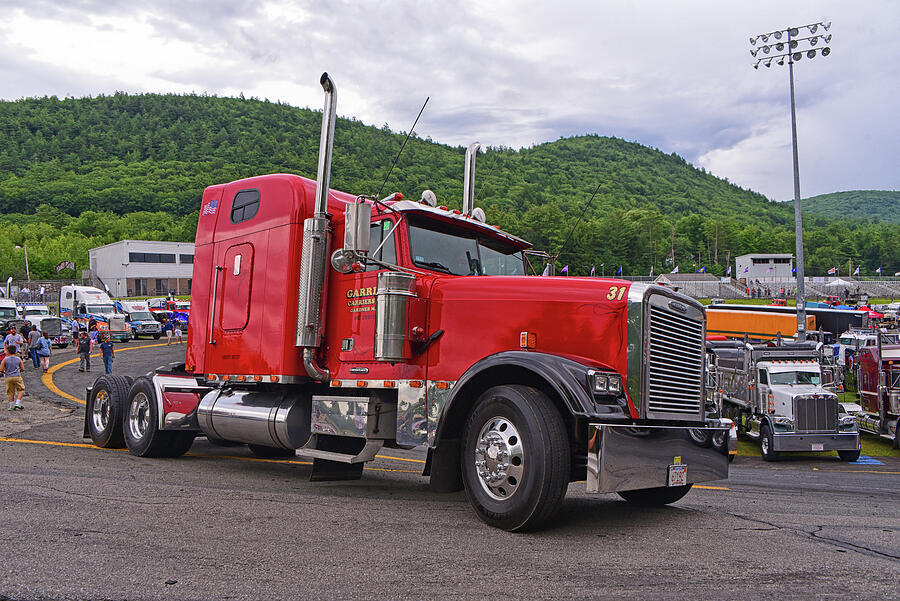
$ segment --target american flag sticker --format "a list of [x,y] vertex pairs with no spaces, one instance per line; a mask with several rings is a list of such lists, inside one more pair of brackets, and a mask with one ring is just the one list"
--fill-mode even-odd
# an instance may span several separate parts
[[217,210],[218,203],[218,199],[213,199],[203,207],[201,214],[204,215],[215,215]]

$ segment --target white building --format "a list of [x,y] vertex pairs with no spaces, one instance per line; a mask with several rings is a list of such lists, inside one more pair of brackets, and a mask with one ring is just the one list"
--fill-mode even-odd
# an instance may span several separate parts
[[747,254],[736,257],[736,269],[735,278],[748,280],[771,281],[779,281],[790,280],[795,277],[793,270],[793,254]]
[[89,250],[89,259],[92,276],[100,281],[101,289],[105,286],[113,297],[166,295],[170,292],[181,295],[190,294],[195,244],[184,242],[174,242],[124,240]]

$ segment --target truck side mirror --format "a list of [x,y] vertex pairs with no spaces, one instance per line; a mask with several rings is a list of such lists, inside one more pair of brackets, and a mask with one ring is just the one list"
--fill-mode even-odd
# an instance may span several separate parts
[[344,250],[352,251],[358,254],[367,254],[370,249],[370,230],[372,218],[372,206],[366,203],[360,202],[347,205],[345,212],[345,225]]
[[359,262],[360,257],[366,255],[370,250],[370,232],[372,217],[372,206],[367,203],[358,201],[345,206],[345,224],[344,247],[335,251],[332,255],[331,262],[334,269],[345,274],[353,271],[353,264]]

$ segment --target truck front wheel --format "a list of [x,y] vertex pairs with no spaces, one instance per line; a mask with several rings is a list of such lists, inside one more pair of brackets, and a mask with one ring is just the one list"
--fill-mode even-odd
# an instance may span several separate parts
[[764,461],[776,461],[779,457],[779,452],[774,450],[774,440],[771,428],[766,424],[762,424],[760,432],[760,441],[762,454]]
[[625,491],[620,491],[617,494],[630,503],[635,505],[649,507],[666,505],[677,501],[684,497],[692,488],[692,483],[687,485],[672,487],[662,487]]
[[848,450],[846,451],[838,451],[839,459],[845,462],[851,462],[856,461],[859,459],[861,452],[860,450]]
[[561,416],[548,397],[536,388],[516,385],[504,385],[488,389],[477,401],[466,422],[461,453],[462,476],[468,499],[480,518],[490,525],[509,531],[518,531],[535,528],[545,522],[558,511],[567,488],[570,471],[570,448]]
[[105,375],[98,378],[93,385],[85,410],[87,418],[88,431],[94,445],[103,448],[121,448],[125,446],[123,434],[122,411],[127,398],[130,385],[122,376]]
[[124,438],[129,451],[134,455],[142,457],[171,457],[180,456],[187,452],[192,444],[196,433],[179,431],[163,431],[159,429],[158,410],[154,387],[149,378],[141,377],[134,381],[128,395],[124,416]]

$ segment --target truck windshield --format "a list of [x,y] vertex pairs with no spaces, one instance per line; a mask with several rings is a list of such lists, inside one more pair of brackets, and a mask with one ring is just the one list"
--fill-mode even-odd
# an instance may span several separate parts
[[11,319],[16,317],[16,311],[14,308],[0,307],[0,318],[5,319]]
[[796,384],[805,385],[819,385],[821,382],[821,377],[819,372],[807,371],[790,371],[786,372],[776,372],[771,374],[771,384],[792,385]]
[[44,308],[25,308],[25,316],[38,315],[50,315],[49,309]]
[[147,311],[139,311],[137,312],[133,312],[129,313],[131,320],[136,321],[134,320],[141,321],[155,321],[151,313]]
[[411,222],[409,228],[409,234],[412,258],[415,265],[436,271],[457,275],[525,275],[523,255],[520,250],[500,241],[477,237],[446,233],[433,228],[435,224],[427,224]]
[[116,312],[114,306],[110,304],[103,304],[101,305],[87,305],[86,310],[87,313],[104,314],[111,314]]
[[896,390],[900,389],[900,369],[892,369],[889,374],[890,389],[891,388]]

